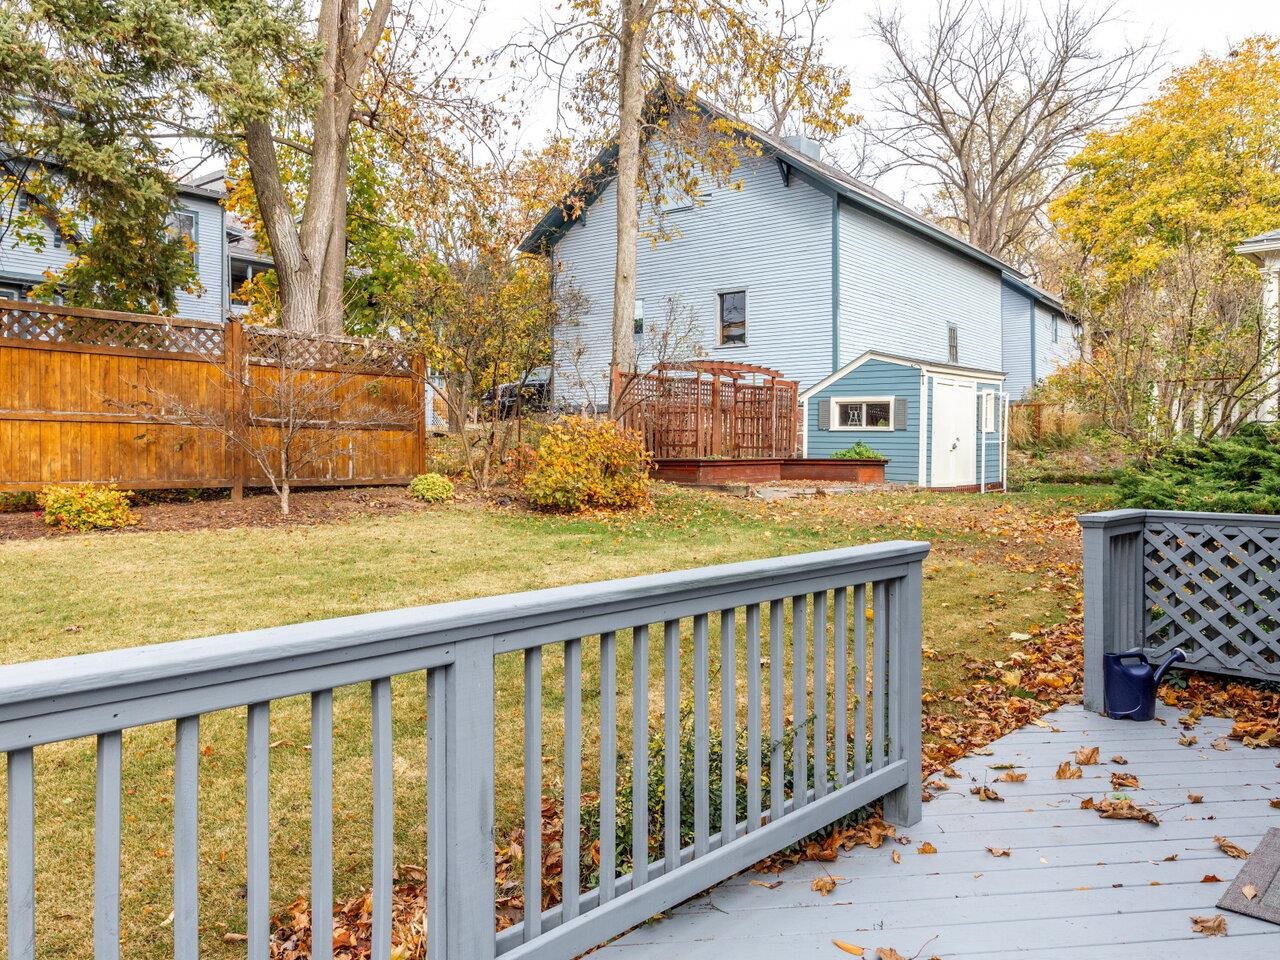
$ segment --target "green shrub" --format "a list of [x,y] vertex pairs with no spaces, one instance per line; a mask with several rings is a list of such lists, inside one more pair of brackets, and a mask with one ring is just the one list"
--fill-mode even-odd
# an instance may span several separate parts
[[119,490],[115,485],[105,486],[87,484],[74,486],[49,485],[43,488],[37,499],[47,525],[63,530],[84,532],[99,529],[121,528],[137,523],[137,517],[130,507],[131,492]]
[[650,459],[639,433],[622,427],[613,420],[571,416],[549,426],[539,441],[535,461],[524,477],[524,490],[531,504],[542,509],[565,511],[633,509],[648,504]]
[[1121,507],[1242,513],[1280,513],[1280,428],[1275,425],[1247,424],[1230,437],[1201,443],[1180,442],[1171,446],[1159,456],[1121,471],[1117,479],[1118,502]]
[[35,511],[38,507],[36,495],[30,492],[16,492],[14,493],[0,493],[0,513],[15,512],[28,512]]
[[833,459],[868,460],[883,461],[889,459],[863,441],[858,441],[846,449],[836,452],[831,455]]
[[443,503],[452,499],[455,492],[453,483],[442,475],[437,473],[428,473],[414,477],[408,488],[410,496],[420,501],[428,503]]

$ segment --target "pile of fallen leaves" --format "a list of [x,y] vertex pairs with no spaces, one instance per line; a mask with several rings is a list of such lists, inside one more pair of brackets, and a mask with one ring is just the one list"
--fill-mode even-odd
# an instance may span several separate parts
[[[394,876],[392,907],[392,948],[389,960],[420,960],[426,956],[426,874],[422,866],[402,865],[397,867]],[[368,892],[334,905],[332,927],[333,960],[372,960],[372,895]],[[274,917],[270,951],[271,960],[309,960],[311,955],[312,920],[309,902],[300,897],[287,907],[282,916]]]
[[1280,747],[1280,689],[1247,682],[1227,681],[1207,675],[1185,671],[1186,688],[1162,687],[1161,698],[1165,704],[1189,710],[1188,716],[1195,720],[1204,715],[1230,718],[1235,722],[1229,738],[1240,740],[1247,748]]

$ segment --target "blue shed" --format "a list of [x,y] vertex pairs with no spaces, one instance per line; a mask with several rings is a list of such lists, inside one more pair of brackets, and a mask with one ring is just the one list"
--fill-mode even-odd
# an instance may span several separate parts
[[890,459],[885,472],[886,481],[945,489],[1001,489],[1004,483],[1007,440],[1007,400],[1003,373],[867,351],[801,394],[803,457],[824,459],[861,441]]

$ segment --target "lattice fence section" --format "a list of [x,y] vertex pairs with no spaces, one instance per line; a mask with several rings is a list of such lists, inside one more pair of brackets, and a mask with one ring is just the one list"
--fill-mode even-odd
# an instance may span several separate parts
[[53,305],[11,302],[0,307],[0,338],[51,343],[69,343],[87,346],[149,351],[159,353],[188,353],[214,359],[222,357],[224,346],[223,330],[219,325],[193,323],[189,321],[169,322],[150,316],[102,311],[73,311]]
[[1188,666],[1219,673],[1271,680],[1280,679],[1280,527],[1177,522],[1150,520],[1144,532],[1144,580],[1147,616],[1145,639],[1149,653],[1159,657],[1178,647],[1188,656]]
[[246,353],[250,362],[268,365],[282,365],[292,369],[324,370],[329,369],[356,369],[392,375],[409,375],[413,372],[411,355],[408,351],[392,343],[352,337],[300,335],[273,328],[245,325],[244,332]]

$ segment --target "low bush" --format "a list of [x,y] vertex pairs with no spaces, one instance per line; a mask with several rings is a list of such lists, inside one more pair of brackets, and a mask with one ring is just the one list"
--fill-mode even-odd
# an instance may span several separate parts
[[883,461],[889,459],[863,441],[858,441],[847,449],[835,452],[831,455],[833,459],[868,460]]
[[73,486],[50,485],[43,488],[37,498],[45,524],[62,530],[84,532],[94,530],[126,527],[137,523],[137,517],[130,507],[131,492],[119,490],[115,485],[99,486],[86,484]]
[[410,496],[417,500],[427,503],[446,503],[454,497],[455,489],[452,482],[439,473],[428,473],[414,477],[411,481],[408,488]]
[[535,460],[523,478],[524,491],[530,503],[538,508],[570,512],[591,509],[623,510],[641,507],[649,502],[649,458],[639,433],[623,428],[613,420],[571,416],[549,426],[538,442]]
[[0,513],[17,512],[28,512],[35,511],[38,507],[36,495],[30,492],[17,492],[15,493],[0,493]]
[[1118,503],[1122,507],[1244,513],[1280,513],[1280,428],[1275,425],[1247,424],[1230,437],[1201,443],[1177,443],[1155,458],[1122,470],[1117,479]]

